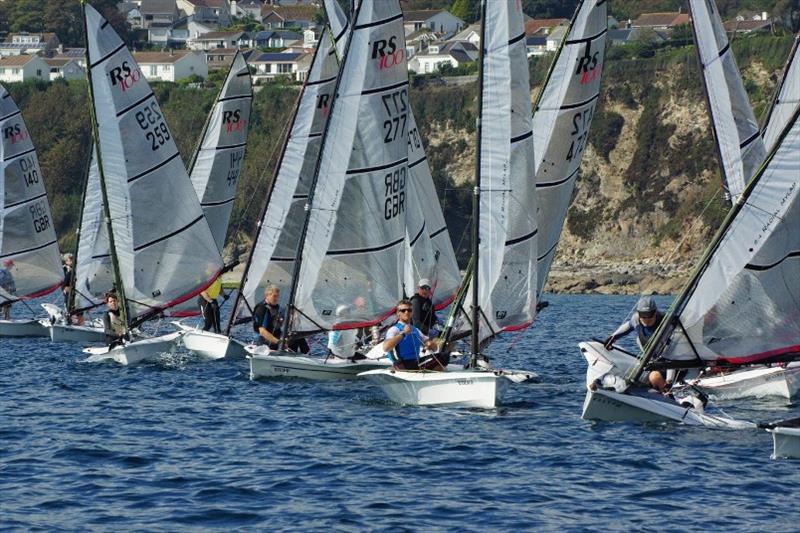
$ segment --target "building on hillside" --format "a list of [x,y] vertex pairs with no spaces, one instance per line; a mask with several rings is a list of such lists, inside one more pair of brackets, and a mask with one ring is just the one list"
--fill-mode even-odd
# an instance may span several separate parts
[[413,71],[419,74],[425,74],[437,72],[443,64],[448,64],[455,68],[466,63],[477,61],[479,54],[479,50],[471,43],[467,41],[452,41],[444,43],[431,43],[426,51],[417,54],[408,61],[408,70]]
[[411,10],[403,12],[403,21],[405,34],[408,35],[426,28],[438,33],[447,35],[451,35],[456,33],[467,25],[464,21],[445,10]]
[[170,25],[180,18],[175,0],[141,0],[138,9],[141,19],[141,28],[148,29],[154,24],[162,27]]
[[766,32],[771,32],[773,28],[773,24],[772,20],[759,20],[731,20],[723,23],[723,25],[727,33],[735,33],[746,34]]
[[406,36],[406,53],[407,59],[409,59],[418,53],[420,53],[428,49],[430,44],[439,40],[439,36],[427,27]]
[[271,29],[294,28],[306,29],[316,25],[315,18],[320,12],[318,8],[312,5],[282,6],[266,5],[262,7],[261,17],[261,21],[265,29]]
[[67,58],[44,58],[44,62],[49,66],[49,80],[53,81],[59,78],[67,80],[80,79],[84,79],[86,75],[84,68],[79,63],[73,59]]
[[568,26],[564,25],[560,25],[555,27],[550,30],[546,37],[546,52],[553,52],[557,51],[566,36],[568,30]]
[[60,46],[60,42],[57,36],[53,33],[33,33],[22,32],[18,33],[11,33],[4,42],[0,43],[0,56],[23,55],[49,55]]
[[654,13],[643,13],[637,19],[628,22],[627,28],[645,28],[657,31],[661,35],[669,35],[674,28],[678,26],[688,24],[690,20],[688,14],[680,12]]
[[60,46],[59,47],[56,54],[52,56],[55,59],[69,59],[73,60],[81,66],[85,71],[86,67],[86,48],[64,48]]
[[642,43],[660,44],[668,40],[669,36],[666,32],[648,28],[624,28],[622,29],[611,29],[608,33],[608,42],[613,46],[624,45],[637,42]]
[[253,76],[254,81],[261,80],[271,80],[279,76],[287,76],[297,81],[304,81],[310,67],[312,54],[289,52],[284,52],[280,53],[262,53],[258,55],[251,56],[252,60],[248,63],[257,70]]
[[526,43],[527,57],[544,55],[547,51],[547,38],[544,36],[534,36],[530,37],[526,37]]
[[258,48],[284,48],[299,41],[303,41],[303,35],[289,30],[268,30],[252,34],[250,46]]
[[187,18],[188,39],[194,39],[214,31],[217,31],[218,27],[217,23],[207,22],[200,22],[196,20],[193,15]]
[[261,14],[264,3],[262,0],[231,0],[231,14],[235,17],[242,18],[247,17],[251,17],[260,22],[261,20]]
[[183,16],[192,17],[199,23],[207,23],[215,26],[219,25],[226,26],[230,25],[231,21],[231,4],[226,0],[176,0],[177,7]]
[[455,41],[467,41],[471,43],[477,47],[480,43],[480,24],[472,24],[465,28],[460,32],[453,36],[450,40]]
[[21,82],[35,80],[50,81],[50,68],[41,57],[34,55],[14,55],[12,56],[0,57],[0,82],[8,83]]
[[134,53],[134,57],[146,79],[150,81],[166,81],[175,82],[196,75],[204,79],[208,78],[208,67],[205,54],[186,51],[170,51],[166,52],[142,52]]
[[236,48],[220,48],[216,49],[205,51],[206,60],[209,70],[224,69],[228,69],[232,63],[237,52],[241,52],[246,60],[249,60],[255,54],[260,54],[260,52],[251,48],[238,49]]
[[525,33],[527,37],[538,37],[547,36],[555,28],[559,26],[565,26],[569,24],[569,20],[564,18],[555,18],[553,19],[530,19],[525,24]]
[[190,37],[187,41],[187,48],[194,50],[208,50],[216,48],[239,48],[242,41],[249,41],[249,38],[245,32],[237,31],[213,31],[194,37]]

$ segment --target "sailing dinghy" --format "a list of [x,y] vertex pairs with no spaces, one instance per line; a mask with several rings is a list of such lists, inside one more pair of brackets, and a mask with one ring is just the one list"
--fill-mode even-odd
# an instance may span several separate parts
[[[49,294],[60,286],[64,280],[59,251],[42,174],[34,145],[19,108],[5,88],[0,84],[0,192],[0,306]],[[1,319],[0,324],[0,337],[47,337],[46,320],[32,319]]]
[[[184,165],[154,94],[128,49],[107,21],[92,7],[82,2],[87,42],[87,59],[93,133],[96,146],[102,203],[115,289],[120,303],[120,316],[127,333],[146,321],[161,315],[163,311],[199,294],[218,276],[223,267],[218,249]],[[173,349],[181,334],[176,332],[148,339],[129,341],[121,346],[86,349],[91,361],[111,359],[124,364],[133,364]]]
[[[648,370],[669,368],[689,371],[708,368],[715,372],[756,364],[780,364],[800,358],[800,231],[800,157],[800,108],[796,110],[764,164],[745,189],[729,213],[686,287],[675,301],[638,360],[632,357],[628,371],[606,360],[603,347],[580,345],[589,364],[589,373],[599,361],[610,366],[609,375],[591,383],[584,405],[583,418],[606,420],[639,420],[644,417],[666,420],[688,421],[678,403],[666,401],[660,394],[640,393],[637,385]],[[714,426],[721,422],[729,427],[744,427],[740,421],[716,419]],[[665,403],[671,404],[669,417],[663,413],[661,407]],[[697,385],[687,380],[690,388]]]
[[487,2],[482,1],[479,108],[475,199],[473,217],[473,259],[466,285],[457,300],[443,339],[447,342],[455,319],[462,311],[465,300],[471,299],[471,309],[463,311],[469,322],[472,341],[472,355],[468,368],[456,369],[452,364],[443,372],[415,371],[388,369],[365,372],[362,376],[379,385],[392,402],[419,406],[440,405],[481,408],[494,408],[509,384],[529,380],[534,374],[491,369],[480,348],[502,331],[520,330],[531,324],[535,316],[537,299],[537,202],[534,175],[533,131],[528,71],[521,4],[515,0]]

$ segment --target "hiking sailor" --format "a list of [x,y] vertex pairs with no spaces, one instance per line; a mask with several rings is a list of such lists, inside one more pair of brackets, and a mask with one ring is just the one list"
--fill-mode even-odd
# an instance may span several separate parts
[[424,335],[433,337],[437,335],[435,328],[438,322],[434,306],[431,297],[431,286],[430,282],[426,277],[419,280],[417,291],[410,299],[413,308],[412,315],[413,325],[421,331]]
[[[270,349],[277,350],[279,346],[283,323],[283,314],[279,304],[280,298],[280,288],[276,285],[269,285],[265,290],[265,300],[254,307],[253,314],[253,323],[254,331],[258,334],[255,341],[257,345],[268,345]],[[305,339],[292,339],[287,342],[287,348],[292,351],[299,351],[305,354],[311,351]]]
[[[658,310],[656,302],[652,296],[641,296],[637,303],[635,312],[630,319],[621,324],[604,342],[605,349],[611,350],[617,340],[635,331],[637,335],[637,344],[642,351],[649,339],[656,331],[664,317],[663,313]],[[649,381],[652,386],[662,392],[666,391],[669,387],[664,371],[656,370],[649,373]]]
[[209,331],[213,330],[214,333],[221,333],[220,324],[221,324],[220,315],[220,308],[217,299],[222,290],[222,285],[221,278],[217,277],[211,285],[201,292],[198,298],[198,302],[204,322],[203,331]]
[[398,322],[387,330],[384,341],[382,345],[383,351],[387,353],[395,368],[403,370],[435,370],[442,371],[449,361],[449,355],[435,353],[421,358],[422,347],[436,351],[436,340],[430,340],[416,327],[412,325],[412,302],[407,299],[399,300],[396,309]]
[[10,259],[6,259],[3,263],[3,267],[0,270],[0,288],[8,295],[3,295],[3,298],[9,299],[6,302],[0,303],[0,313],[5,320],[9,320],[11,316],[11,306],[10,297],[16,293],[16,285],[11,270],[14,266],[14,262]]
[[117,295],[111,291],[105,294],[105,301],[109,310],[103,315],[103,322],[107,345],[111,348],[118,346],[123,345],[125,340],[130,340],[126,333],[126,325],[122,319],[119,307],[119,301]]

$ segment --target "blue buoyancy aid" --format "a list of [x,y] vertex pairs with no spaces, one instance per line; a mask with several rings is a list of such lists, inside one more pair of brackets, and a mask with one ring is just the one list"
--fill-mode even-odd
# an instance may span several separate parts
[[[412,326],[412,333],[405,336],[401,342],[396,347],[390,357],[394,360],[398,358],[403,361],[418,360],[421,352],[423,341],[423,336],[421,332],[418,328]],[[406,324],[404,324],[398,321],[393,327],[397,328],[401,335]]]

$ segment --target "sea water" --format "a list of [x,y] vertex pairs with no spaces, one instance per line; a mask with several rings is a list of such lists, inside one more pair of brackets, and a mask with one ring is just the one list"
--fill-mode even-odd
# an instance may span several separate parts
[[[250,381],[246,361],[204,361],[184,351],[131,368],[111,363],[84,364],[79,344],[53,344],[47,339],[0,340],[0,529],[176,530],[369,529],[444,530],[589,529],[604,530],[647,529],[797,530],[800,461],[771,460],[772,437],[763,430],[732,431],[659,424],[592,423],[579,418],[585,393],[585,364],[576,346],[579,341],[609,335],[631,310],[635,296],[550,296],[550,306],[525,333],[504,336],[491,347],[494,365],[537,371],[540,382],[510,387],[501,408],[492,411],[402,407],[387,402],[378,388],[364,382]],[[778,401],[721,404],[730,415],[760,422],[800,415],[798,407]]]

